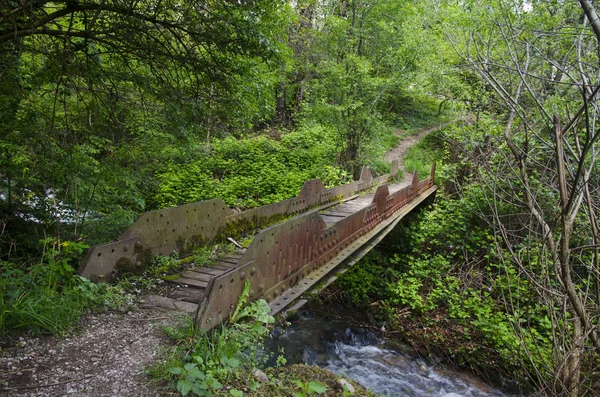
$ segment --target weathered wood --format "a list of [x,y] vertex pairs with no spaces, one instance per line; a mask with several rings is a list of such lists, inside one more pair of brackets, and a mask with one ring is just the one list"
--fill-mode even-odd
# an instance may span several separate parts
[[190,269],[182,272],[181,275],[183,277],[189,278],[197,280],[207,282],[207,283],[215,276],[204,273],[194,271],[194,269]]
[[206,282],[190,278],[185,277],[181,277],[172,281],[178,284],[189,285],[205,289],[208,285],[208,283]]
[[180,288],[175,291],[168,296],[177,300],[187,301],[186,302],[200,303],[205,296],[205,290],[197,288]]
[[354,212],[348,212],[330,211],[320,213],[324,216],[340,217],[343,218],[353,213]]
[[180,311],[191,314],[197,311],[198,305],[194,303],[176,300],[168,297],[164,297],[156,295],[148,295],[145,296],[147,303],[144,305],[150,306],[154,306],[169,310]]
[[216,268],[208,267],[200,266],[202,267],[196,267],[192,268],[194,272],[207,274],[213,276],[217,276],[221,275],[225,271]]

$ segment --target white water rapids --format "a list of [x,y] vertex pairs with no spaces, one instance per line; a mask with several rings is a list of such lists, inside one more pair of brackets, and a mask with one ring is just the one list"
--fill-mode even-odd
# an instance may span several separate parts
[[276,354],[282,347],[288,364],[301,363],[317,365],[354,380],[381,396],[408,397],[424,396],[441,397],[497,397],[509,395],[491,387],[476,377],[465,373],[459,373],[441,366],[428,364],[423,360],[392,349],[373,333],[359,328],[353,328],[349,323],[342,321],[328,321],[309,315],[302,315],[288,328],[274,332],[273,337],[266,342],[267,349]]

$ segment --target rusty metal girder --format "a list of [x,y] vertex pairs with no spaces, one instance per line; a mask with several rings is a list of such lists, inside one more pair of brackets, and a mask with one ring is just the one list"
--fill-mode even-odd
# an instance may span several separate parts
[[342,198],[346,198],[373,186],[374,181],[368,168],[364,167],[359,181],[326,189],[319,179],[306,181],[297,197],[235,214],[220,198],[144,213],[125,233],[118,241],[91,247],[79,268],[79,274],[96,282],[112,281],[114,269],[122,269],[129,272],[143,269],[155,255],[169,255],[174,252],[184,255],[195,247],[211,242],[219,235],[241,233],[254,229],[263,222],[269,222],[273,217],[299,214],[317,206]]
[[169,255],[175,251],[183,253],[214,238],[224,224],[227,217],[233,213],[220,198],[144,213],[126,232],[118,241],[91,247],[88,251],[79,269],[79,274],[93,281],[111,281],[114,268],[121,268],[130,272],[141,269],[149,263],[154,255]]
[[134,270],[141,267],[144,259],[144,252],[136,237],[110,243],[94,246],[89,248],[83,261],[83,265],[79,270],[79,275],[87,278],[94,282],[98,282],[111,281],[113,270],[117,265],[128,267]]
[[[435,191],[431,176],[421,183],[415,173],[411,184],[390,194],[388,185],[379,186],[369,205],[327,227],[320,214],[316,211],[297,217],[265,230],[257,235],[236,268],[212,280],[208,287],[208,292],[196,315],[196,323],[202,329],[208,330],[218,325],[229,316],[234,307],[246,281],[251,281],[251,300],[262,298],[268,301],[278,302],[279,306],[285,306],[286,300],[293,300],[287,291],[295,291],[297,285],[312,285],[316,274],[323,273],[331,267],[331,263],[359,248],[365,236],[372,236],[395,219],[402,210],[413,203],[420,202]],[[310,276],[310,282],[304,279]]]
[[313,266],[317,257],[316,247],[317,239],[325,225],[319,213],[315,211],[287,221],[264,230],[257,235],[238,263],[235,269],[212,280],[207,288],[208,292],[204,301],[200,306],[196,317],[198,326],[202,329],[211,329],[227,318],[234,308],[247,280],[251,283],[250,299],[264,298],[268,300],[276,298],[280,293],[291,287],[303,278],[305,268]]
[[301,298],[302,294],[310,290],[319,283],[319,290],[331,284],[337,278],[339,274],[344,273],[348,267],[353,265],[358,262],[361,258],[378,244],[395,226],[405,215],[409,213],[428,197],[435,192],[437,188],[433,186],[426,190],[414,200],[403,206],[392,216],[386,219],[370,231],[355,239],[352,243],[343,248],[339,253],[323,266],[316,269],[308,274],[295,286],[287,290],[274,300],[269,302],[271,315],[276,315],[293,303],[289,310],[296,310],[306,303],[306,299]]
[[388,202],[388,216],[398,211],[402,207],[407,204],[410,193],[410,190],[412,190],[412,186],[408,186],[392,194],[387,198]]

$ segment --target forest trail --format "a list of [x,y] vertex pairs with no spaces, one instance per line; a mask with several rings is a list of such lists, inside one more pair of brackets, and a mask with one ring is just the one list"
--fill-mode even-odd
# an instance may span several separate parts
[[[105,396],[174,395],[160,386],[149,383],[144,371],[160,356],[160,350],[168,348],[170,342],[161,329],[166,326],[174,326],[180,313],[162,309],[153,304],[140,302],[136,304],[129,313],[114,312],[90,314],[82,318],[76,331],[63,337],[39,337],[23,335],[15,346],[0,350],[0,373],[4,374],[0,379],[0,395],[23,396],[86,396],[90,395]],[[449,123],[421,130],[417,134],[401,141],[399,145],[384,155],[386,160],[402,159],[408,149],[429,133],[441,129]],[[401,167],[405,177],[411,175]]]
[[[442,123],[436,126],[426,128],[421,130],[416,134],[403,139],[397,146],[385,154],[385,160],[390,163],[394,160],[398,159],[399,172],[403,172],[404,176],[403,180],[409,180],[412,176],[411,172],[405,169],[403,162],[404,157],[409,148],[418,143],[423,137],[432,132],[438,131],[453,123],[455,121],[449,121],[451,122]],[[404,134],[405,132],[399,129],[394,132],[398,135]]]

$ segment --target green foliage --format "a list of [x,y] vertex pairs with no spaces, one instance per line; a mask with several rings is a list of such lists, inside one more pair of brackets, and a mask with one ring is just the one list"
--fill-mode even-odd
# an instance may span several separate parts
[[419,93],[405,91],[400,87],[395,91],[390,93],[389,106],[389,112],[384,113],[384,117],[396,126],[405,132],[407,136],[413,135],[424,129],[430,128],[448,121],[454,116],[454,112],[449,109],[443,108],[440,101],[430,95],[426,95]]
[[160,181],[156,178],[174,164],[192,161],[202,143],[230,134],[241,135],[274,117],[275,88],[280,79],[277,63],[290,53],[284,40],[291,18],[291,9],[283,1],[257,1],[244,5],[221,1],[210,2],[210,12],[205,12],[205,2],[165,2],[153,0],[144,4],[115,1],[106,9],[104,2],[91,0],[85,6],[42,2],[28,6],[17,3],[0,23],[0,49],[2,81],[0,85],[0,130],[0,162],[2,166],[0,184],[0,218],[4,226],[0,242],[1,258],[25,263],[38,257],[37,239],[46,235],[96,244],[114,239],[143,211],[156,208],[152,201]]
[[344,276],[339,278],[336,282],[344,291],[344,298],[346,302],[354,306],[363,308],[367,306],[381,297],[381,293],[386,290],[387,285],[390,279],[395,279],[395,275],[391,274],[394,270],[387,267],[385,261],[378,261],[374,253],[369,253],[366,257],[361,260],[359,265],[354,266],[347,271]]
[[405,169],[412,174],[416,170],[420,178],[423,179],[427,178],[430,174],[431,164],[443,158],[445,145],[443,139],[444,129],[427,134],[417,144],[410,147],[405,154],[403,161]]
[[325,393],[328,389],[327,387],[319,382],[313,381],[304,382],[300,380],[292,380],[292,382],[301,390],[294,392],[294,397],[308,397]]
[[80,242],[60,241],[47,239],[41,241],[44,254],[42,261],[31,266],[22,266],[9,262],[0,262],[0,336],[15,331],[30,330],[37,333],[48,332],[58,335],[71,327],[86,310],[127,309],[132,305],[131,298],[119,287],[95,284],[74,274],[72,264],[81,258],[81,254],[86,245]]
[[192,320],[182,321],[177,328],[166,328],[167,334],[185,347],[186,352],[178,361],[171,358],[167,361],[176,365],[167,368],[163,365],[153,367],[150,372],[157,381],[165,378],[165,369],[170,375],[170,379],[176,381],[177,390],[183,395],[192,394],[200,396],[210,396],[223,387],[223,383],[226,382],[243,368],[252,368],[257,365],[259,358],[257,354],[259,344],[269,331],[266,325],[273,323],[274,319],[269,314],[270,308],[264,300],[258,300],[247,303],[251,285],[247,282],[237,304],[235,311],[231,314],[228,324],[209,334],[205,334],[194,329]]
[[348,175],[338,168],[333,166],[331,159],[334,155],[334,144],[326,129],[320,126],[305,127],[293,132],[283,134],[279,140],[261,136],[239,140],[231,138],[216,141],[206,149],[210,154],[186,165],[176,164],[160,176],[161,184],[154,199],[158,206],[165,207],[212,198],[221,198],[231,207],[251,208],[283,200],[295,196],[299,191],[303,183],[308,179],[321,178],[326,186],[332,186],[348,181]]

